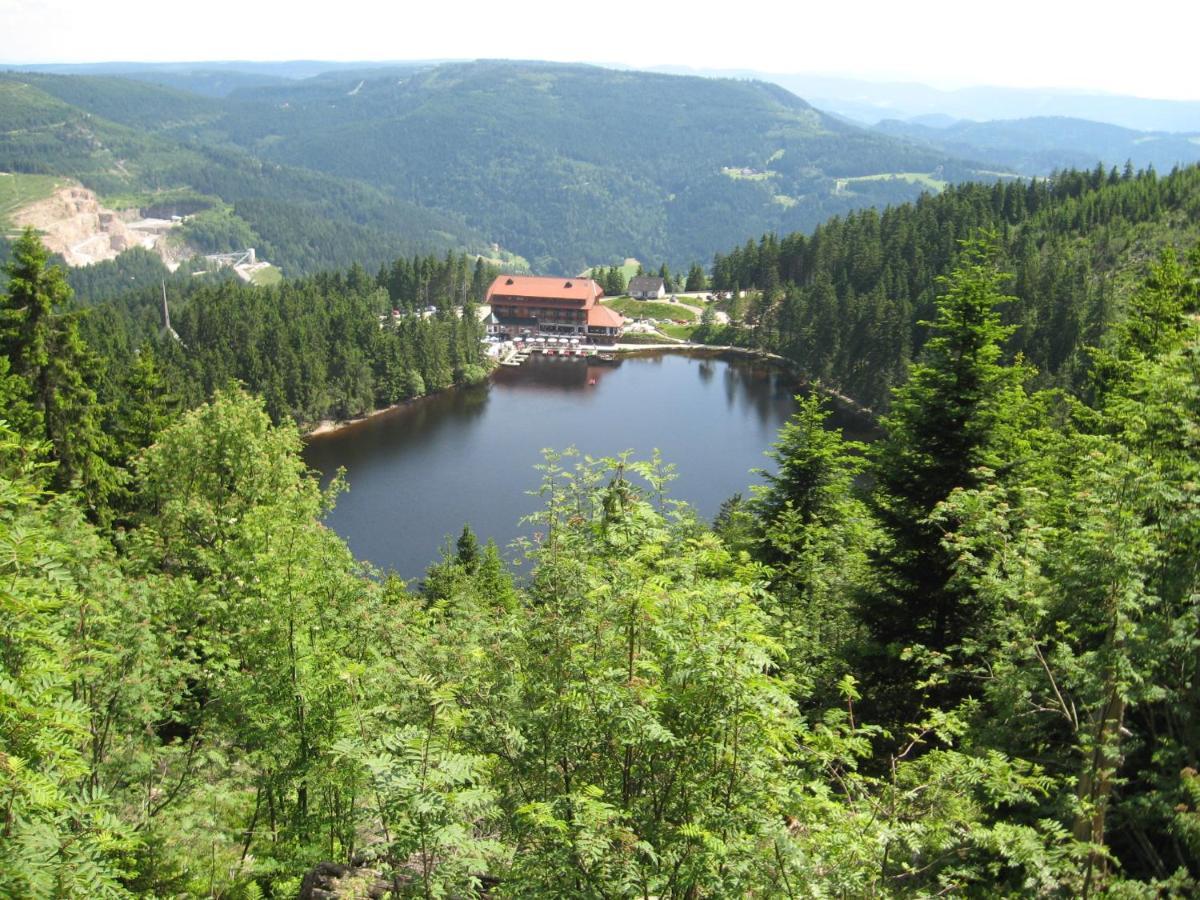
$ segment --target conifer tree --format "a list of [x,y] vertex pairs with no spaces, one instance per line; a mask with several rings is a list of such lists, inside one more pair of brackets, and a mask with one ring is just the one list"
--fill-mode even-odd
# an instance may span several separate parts
[[102,429],[100,408],[94,385],[97,379],[98,359],[81,338],[77,316],[66,309],[73,295],[60,267],[48,265],[49,254],[34,230],[28,227],[12,247],[12,260],[3,268],[9,279],[8,294],[0,299],[0,352],[10,360],[28,437],[48,443],[50,458],[57,463],[51,486],[60,491],[75,485],[81,487],[94,516],[104,518],[108,499],[118,479],[108,460],[112,446]]
[[956,488],[973,489],[981,484],[980,466],[996,468],[1011,462],[1000,457],[999,434],[1013,390],[1020,390],[1022,370],[1001,364],[1001,343],[1012,331],[1001,325],[997,306],[1006,299],[1000,289],[1003,278],[991,258],[991,247],[981,239],[965,242],[962,264],[944,282],[947,291],[938,299],[937,314],[922,362],[913,367],[908,383],[894,391],[893,412],[883,421],[887,434],[873,449],[874,510],[886,538],[872,559],[879,586],[864,599],[863,617],[873,636],[875,660],[866,666],[896,683],[895,664],[906,648],[918,645],[940,653],[948,650],[977,625],[981,614],[971,595],[953,580],[954,559],[944,540],[955,523],[930,518],[936,509]]

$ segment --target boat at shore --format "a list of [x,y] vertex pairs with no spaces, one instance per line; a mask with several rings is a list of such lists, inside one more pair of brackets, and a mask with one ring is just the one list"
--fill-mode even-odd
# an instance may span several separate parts
[[615,353],[605,352],[589,353],[586,358],[586,363],[594,365],[617,365],[620,361]]

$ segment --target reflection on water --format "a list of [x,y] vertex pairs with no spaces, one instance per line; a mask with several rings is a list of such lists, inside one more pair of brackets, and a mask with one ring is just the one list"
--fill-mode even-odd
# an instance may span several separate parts
[[[310,441],[304,453],[309,466],[328,475],[345,466],[350,491],[340,498],[327,523],[345,537],[357,555],[407,578],[417,578],[437,555],[446,535],[456,535],[468,521],[483,540],[492,536],[503,548],[524,532],[517,520],[533,511],[542,448],[563,449],[571,445],[592,456],[615,455],[630,448],[638,458],[648,458],[656,448],[679,472],[670,493],[693,504],[701,515],[711,519],[724,498],[745,490],[754,479],[749,470],[768,465],[763,454],[794,407],[795,384],[777,368],[738,360],[671,353],[627,357],[612,365],[589,365],[581,360],[534,357],[519,368],[501,368],[488,384],[450,391]],[[837,415],[839,427],[860,432],[862,425],[850,415]]]

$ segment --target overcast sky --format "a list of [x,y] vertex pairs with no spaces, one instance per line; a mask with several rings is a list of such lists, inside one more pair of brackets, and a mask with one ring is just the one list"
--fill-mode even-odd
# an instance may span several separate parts
[[671,65],[784,73],[811,72],[890,80],[911,80],[948,88],[977,84],[1084,89],[1161,98],[1200,100],[1197,36],[1200,31],[1200,2],[1185,0],[1121,3],[1069,0],[925,0],[882,2],[859,0],[767,0],[754,3],[659,2],[655,0],[602,0],[590,3],[563,0],[393,0],[373,3],[366,0],[208,0],[192,4],[159,0],[0,0],[0,63],[54,62],[319,59],[324,60],[389,60],[487,57],[626,64],[639,67]]

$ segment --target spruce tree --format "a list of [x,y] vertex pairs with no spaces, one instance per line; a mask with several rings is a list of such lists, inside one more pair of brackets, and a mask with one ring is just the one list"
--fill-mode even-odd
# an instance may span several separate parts
[[965,241],[961,265],[947,278],[921,362],[913,368],[908,382],[893,392],[893,412],[883,420],[887,435],[874,446],[872,472],[875,482],[872,506],[886,539],[872,557],[878,584],[863,600],[863,616],[874,642],[866,669],[894,687],[903,687],[912,671],[896,666],[905,649],[917,645],[940,653],[948,650],[978,626],[982,612],[964,588],[953,580],[955,557],[945,541],[955,522],[930,517],[956,488],[975,489],[982,483],[981,467],[997,468],[1006,464],[998,439],[1013,391],[1021,391],[1022,369],[1001,364],[1001,343],[1013,329],[1002,325],[996,307],[1007,299],[1000,290],[1003,277],[991,258],[991,246],[984,240]]
[[25,436],[48,443],[50,459],[57,463],[51,486],[60,492],[74,486],[82,488],[93,515],[102,518],[107,515],[106,505],[118,479],[107,458],[112,455],[111,442],[102,430],[101,409],[94,386],[98,379],[99,361],[80,336],[78,316],[67,309],[73,294],[60,267],[48,265],[49,254],[35,231],[28,227],[12,246],[12,260],[3,267],[9,279],[7,295],[0,296],[0,352],[10,360],[20,421]]

